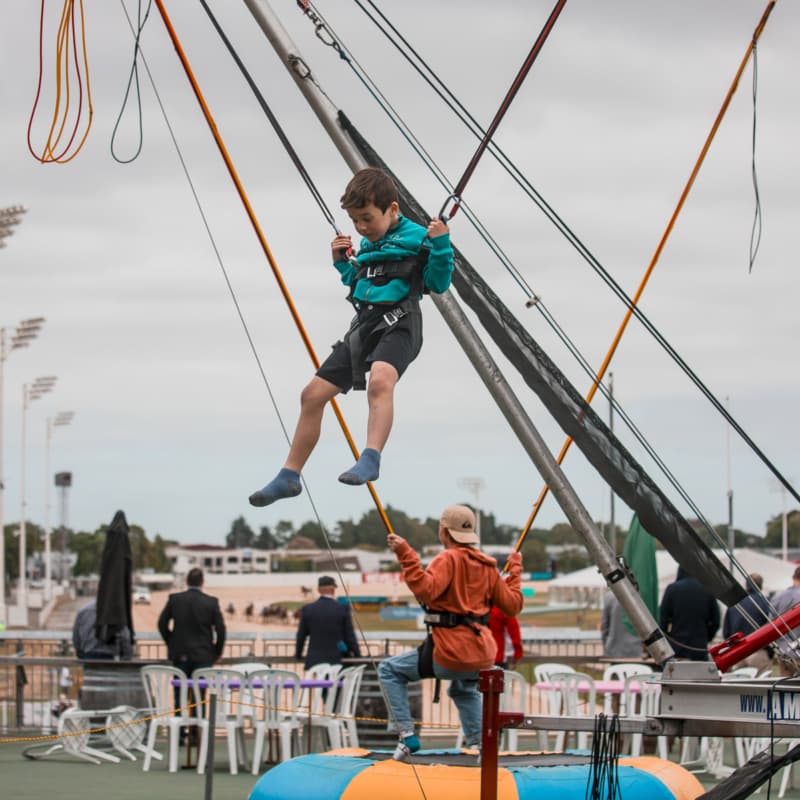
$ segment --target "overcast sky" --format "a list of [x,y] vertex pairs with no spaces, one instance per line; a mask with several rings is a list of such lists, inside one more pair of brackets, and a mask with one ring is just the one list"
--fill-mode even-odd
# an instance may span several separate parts
[[[119,2],[85,3],[94,123],[83,151],[68,165],[41,165],[27,152],[26,133],[37,82],[39,3],[6,1],[1,36],[0,207],[23,203],[30,211],[0,254],[0,325],[12,329],[23,317],[46,316],[44,331],[30,349],[13,352],[4,366],[5,522],[20,517],[22,384],[42,375],[58,375],[57,387],[28,411],[28,517],[45,519],[45,421],[60,411],[75,411],[73,425],[55,430],[50,471],[73,471],[67,525],[92,530],[122,509],[148,532],[188,542],[220,543],[234,518],[243,514],[253,527],[314,518],[308,495],[256,510],[246,500],[282,466],[287,445],[147,76],[141,69],[144,143],[140,157],[125,166],[111,159],[110,142],[130,69],[134,44]],[[622,287],[632,295],[655,251],[766,5],[758,0],[656,3],[570,1],[496,135],[496,141]],[[800,6],[779,1],[758,46],[756,163],[764,232],[754,269],[748,274],[749,241],[755,206],[751,172],[753,69],[750,63],[642,299],[641,308],[783,473],[799,481],[798,444],[798,207],[800,119]],[[383,502],[420,517],[435,516],[449,503],[475,499],[461,482],[481,478],[480,505],[503,523],[522,526],[543,482],[431,302],[425,301],[425,347],[398,387],[395,426],[376,487]],[[345,330],[351,314],[328,254],[332,233],[198,3],[168,2],[171,18],[319,357]],[[145,55],[286,428],[293,431],[300,392],[313,370],[154,6],[141,42]],[[712,523],[726,522],[729,465],[736,527],[758,534],[784,506],[771,475],[733,434],[728,453],[726,424],[637,322],[632,323],[612,364],[616,397]],[[487,155],[463,196],[591,364],[599,367],[625,310],[575,250]],[[408,2],[378,5],[475,116],[488,125],[553,6],[550,2]],[[320,3],[332,25],[452,181],[459,179],[477,144],[352,2]],[[350,225],[337,203],[350,173],[242,2],[210,3],[343,229]],[[345,111],[431,213],[439,210],[446,195],[340,58],[320,43],[292,0],[273,4],[323,89]],[[452,222],[452,239],[583,393],[589,380],[460,214]],[[372,506],[367,489],[342,486],[335,478],[353,459],[331,413],[304,474],[323,523],[359,516]],[[593,519],[609,519],[609,491],[574,448],[564,466]],[[552,450],[559,450],[564,436],[500,355],[497,361]],[[54,108],[54,71],[49,68],[33,128],[34,144],[41,149]],[[359,448],[365,442],[366,396],[350,393],[340,403]],[[118,154],[134,152],[138,123],[130,105],[120,125]],[[674,500],[675,493],[618,422],[617,433]],[[45,64],[52,64],[58,8],[47,3]],[[565,517],[550,497],[535,524],[547,528]],[[631,511],[617,501],[617,523],[627,525]],[[59,522],[58,497],[52,492],[51,522]],[[607,418],[607,403],[598,396],[596,410]]]

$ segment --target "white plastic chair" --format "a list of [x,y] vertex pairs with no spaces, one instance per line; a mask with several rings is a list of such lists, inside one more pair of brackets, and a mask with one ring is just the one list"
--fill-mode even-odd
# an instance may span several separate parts
[[[661,683],[659,675],[631,674],[625,680],[625,688],[623,694],[623,703],[626,711],[625,716],[631,719],[641,719],[660,714]],[[637,757],[641,754],[643,739],[642,733],[635,733],[630,736],[630,753],[632,757]],[[660,759],[668,760],[668,745],[666,736],[657,736],[657,752]]]
[[[549,662],[534,665],[533,671],[536,684],[547,683],[552,685],[547,688],[538,690],[541,701],[541,713],[547,716],[555,717],[561,714],[562,701],[560,687],[552,679],[556,675],[575,672],[574,668],[565,664]],[[546,751],[549,747],[549,731],[539,730],[537,736],[539,748]],[[556,734],[557,740],[563,742],[563,734]]]
[[744,666],[724,673],[720,676],[722,681],[734,681],[742,679],[752,679],[758,677],[758,668],[754,667]]
[[270,669],[251,673],[247,676],[248,694],[251,702],[259,706],[255,726],[255,737],[252,770],[252,774],[257,775],[260,769],[265,738],[269,732],[276,731],[279,736],[281,762],[291,758],[292,740],[296,738],[302,724],[299,714],[299,701],[301,694],[300,681],[297,674],[288,670]]
[[[237,669],[209,667],[196,669],[192,674],[192,684],[198,697],[200,681],[206,681],[208,691],[215,691],[217,699],[216,704],[215,725],[226,729],[230,774],[237,774],[240,762],[244,767],[246,760],[246,751],[244,739],[244,707],[238,700],[249,702],[249,695],[246,688],[246,675]],[[207,741],[205,748],[201,742],[201,750],[202,757],[198,759],[198,772],[202,774],[205,770],[205,755],[207,751]],[[202,732],[202,736],[214,735],[208,725]],[[206,718],[210,706],[206,705]]]
[[[301,692],[299,706],[304,709],[309,710],[311,715],[319,715],[323,713],[331,692],[320,687],[304,687]],[[325,680],[334,681],[342,670],[342,664],[319,663],[305,671],[304,678],[314,680]],[[331,702],[331,707],[336,699],[336,692],[332,691],[334,696]]]
[[[653,673],[652,669],[649,665],[634,663],[619,663],[607,666],[604,671],[602,677],[603,680],[612,680],[625,682],[629,676],[638,675],[649,675]],[[608,715],[614,713],[614,695],[607,692],[604,696],[604,703],[603,712]],[[620,696],[620,702],[618,712],[620,716],[626,716],[626,694],[624,689]]]
[[[254,662],[243,662],[231,665],[230,668],[239,672],[243,675],[247,675],[254,672],[272,668],[270,663],[252,661]],[[249,723],[251,728],[254,728],[255,724],[256,710],[250,705],[245,705],[241,707],[241,712],[244,723]]]
[[[562,716],[588,716],[593,717],[597,715],[596,690],[594,679],[587,674],[573,671],[554,675],[550,678],[554,683],[558,684],[561,697]],[[589,731],[581,731],[576,733],[576,745],[579,750],[588,748]],[[556,750],[563,750],[566,742],[566,731],[559,731],[556,737]]]
[[[156,754],[154,749],[156,733],[159,726],[167,727],[169,734],[169,772],[178,772],[178,749],[180,729],[186,726],[199,727],[201,734],[198,761],[198,772],[201,764],[205,764],[208,736],[202,732],[208,728],[208,721],[201,716],[194,716],[193,709],[186,708],[189,703],[189,689],[186,674],[178,668],[165,665],[149,665],[141,668],[141,675],[148,704],[148,714],[164,714],[150,719],[143,765],[143,771],[149,771],[151,758]],[[183,709],[179,715],[170,715],[162,713],[176,708],[175,687],[177,687],[177,707]]]
[[359,747],[355,714],[358,697],[366,665],[342,668],[334,678],[341,686],[329,689],[323,714],[311,716],[311,726],[323,727],[327,734],[331,749],[337,749],[346,746]]

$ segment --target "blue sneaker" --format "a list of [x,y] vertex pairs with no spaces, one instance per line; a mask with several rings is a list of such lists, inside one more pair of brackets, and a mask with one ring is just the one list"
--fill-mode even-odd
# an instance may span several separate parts
[[399,761],[404,761],[411,755],[420,750],[421,744],[418,737],[412,733],[408,735],[401,735],[393,755],[393,759]]

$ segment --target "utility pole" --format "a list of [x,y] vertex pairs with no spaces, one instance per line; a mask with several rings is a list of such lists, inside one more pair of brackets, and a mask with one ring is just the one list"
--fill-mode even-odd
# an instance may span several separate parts
[[480,493],[485,486],[485,481],[479,477],[464,477],[459,480],[459,486],[468,490],[472,495],[474,499],[476,523],[476,534],[478,538],[478,544],[481,545],[481,518]]
[[[617,552],[616,532],[615,511],[615,494],[612,487],[610,490],[610,509],[609,534],[608,538],[609,544],[613,552]],[[614,428],[614,395],[613,372],[608,372],[608,379],[609,403],[609,429],[613,434]]]
[[0,621],[4,624],[8,622],[6,601],[5,570],[4,500],[5,488],[5,479],[3,459],[3,452],[4,368],[4,364],[11,352],[28,346],[36,337],[45,321],[43,317],[24,319],[18,324],[8,339],[6,327],[0,327]]
[[[731,464],[730,425],[726,425],[726,448],[727,476],[728,530],[729,568],[733,573],[735,542],[735,537],[733,517],[733,494]],[[727,410],[730,411],[730,397],[725,398]]]

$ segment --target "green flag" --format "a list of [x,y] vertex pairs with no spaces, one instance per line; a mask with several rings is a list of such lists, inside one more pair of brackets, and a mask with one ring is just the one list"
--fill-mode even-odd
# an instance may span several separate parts
[[[641,525],[636,514],[634,513],[625,543],[623,553],[625,561],[632,572],[639,588],[639,592],[646,605],[655,619],[658,620],[658,580],[655,553],[655,540]],[[624,625],[630,632],[636,634],[630,619],[625,614],[624,619]]]

